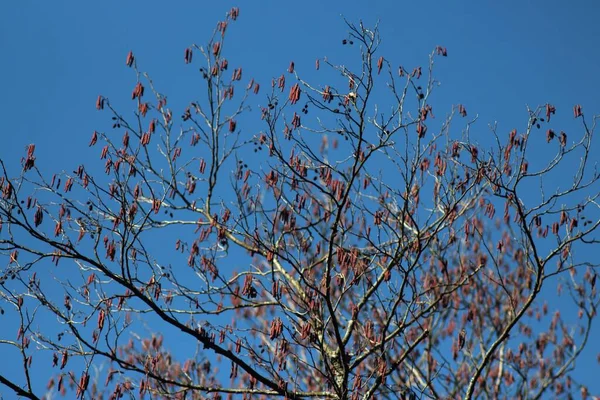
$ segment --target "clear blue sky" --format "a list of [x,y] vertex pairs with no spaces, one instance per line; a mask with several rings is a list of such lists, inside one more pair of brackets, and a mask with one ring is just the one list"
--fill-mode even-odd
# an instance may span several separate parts
[[[526,105],[533,107],[549,102],[557,107],[557,121],[572,121],[572,105],[579,103],[588,114],[600,112],[600,52],[600,5],[597,1],[523,0],[405,1],[401,0],[337,1],[252,1],[235,3],[227,1],[38,1],[2,1],[0,8],[0,155],[16,172],[26,144],[37,143],[38,165],[51,165],[57,170],[73,168],[90,156],[97,157],[97,150],[86,150],[92,130],[107,129],[106,114],[95,111],[95,101],[98,94],[106,95],[118,109],[127,112],[132,106],[128,99],[135,80],[132,71],[125,68],[125,55],[133,49],[141,69],[149,72],[160,90],[168,95],[170,103],[183,105],[193,99],[198,83],[196,69],[183,64],[183,50],[193,43],[204,44],[216,24],[233,5],[241,7],[240,19],[230,27],[228,52],[231,65],[243,64],[245,74],[261,78],[264,85],[284,71],[290,60],[294,60],[299,73],[313,74],[315,58],[326,56],[333,61],[347,57],[348,48],[340,45],[346,31],[341,15],[353,22],[363,21],[368,26],[379,20],[382,39],[382,54],[395,65],[404,65],[408,68],[426,64],[428,54],[438,45],[447,46],[449,57],[436,63],[436,75],[443,85],[435,94],[436,103],[449,106],[433,110],[443,115],[451,104],[465,104],[470,114],[479,114],[478,130],[487,131],[487,124],[498,120],[500,133],[524,126],[527,120]],[[593,362],[600,347],[597,340],[592,340],[582,374],[593,374],[599,366]]]

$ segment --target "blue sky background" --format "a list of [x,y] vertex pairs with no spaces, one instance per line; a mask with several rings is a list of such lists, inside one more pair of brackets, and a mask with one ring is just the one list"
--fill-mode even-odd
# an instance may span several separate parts
[[[420,1],[257,1],[236,3],[225,1],[103,1],[3,1],[0,8],[0,156],[16,173],[27,144],[36,143],[37,165],[52,166],[53,171],[73,168],[92,156],[96,160],[98,149],[88,150],[87,146],[92,130],[108,130],[107,114],[95,111],[95,101],[98,93],[108,97],[113,105],[126,114],[135,106],[128,98],[136,80],[133,72],[125,67],[125,55],[133,49],[140,69],[149,72],[160,91],[167,94],[175,116],[196,95],[199,84],[197,68],[183,64],[183,50],[193,43],[204,44],[217,23],[233,5],[241,7],[240,19],[229,28],[227,53],[232,66],[243,65],[245,77],[256,77],[266,89],[271,77],[280,75],[294,59],[298,73],[309,81],[314,71],[314,59],[326,56],[333,62],[343,62],[355,56],[349,47],[340,45],[347,31],[341,15],[353,23],[362,20],[369,27],[379,20],[383,41],[381,53],[396,66],[403,65],[409,70],[418,65],[426,65],[428,55],[438,44],[447,47],[449,56],[436,62],[435,76],[443,83],[434,95],[435,111],[443,116],[453,104],[464,103],[470,115],[479,114],[478,131],[488,132],[487,124],[497,121],[500,133],[524,127],[527,121],[526,105],[533,107],[549,102],[557,107],[556,124],[575,133],[577,125],[572,120],[572,105],[579,103],[588,114],[600,113],[600,56],[598,50],[600,39],[600,3],[593,1]],[[578,372],[592,376],[599,366],[594,362],[600,345],[593,339]],[[264,102],[264,97],[258,96],[253,107]]]

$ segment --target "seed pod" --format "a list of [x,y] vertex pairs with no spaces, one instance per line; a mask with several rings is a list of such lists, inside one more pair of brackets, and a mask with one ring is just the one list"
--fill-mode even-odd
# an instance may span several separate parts
[[129,68],[130,67],[133,65],[135,59],[133,54],[132,51],[129,51],[128,56],[127,54],[126,64]]
[[384,59],[382,55],[378,60],[377,65],[378,73],[379,75],[383,66],[383,63]]
[[96,105],[96,109],[99,110],[103,110],[104,106],[104,99],[100,94],[97,99]]
[[91,139],[89,145],[90,147],[96,144],[98,139],[98,136],[97,131],[94,131]]
[[466,340],[466,331],[464,328],[460,331],[458,340],[459,342],[459,350],[462,350],[465,344]]

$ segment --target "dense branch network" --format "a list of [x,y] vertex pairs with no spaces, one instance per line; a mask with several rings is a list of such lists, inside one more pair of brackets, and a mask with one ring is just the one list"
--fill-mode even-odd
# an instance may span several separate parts
[[[550,104],[529,110],[525,126],[504,136],[494,127],[486,139],[473,132],[477,118],[469,119],[464,105],[454,106],[445,117],[433,114],[434,62],[448,55],[444,47],[436,47],[425,68],[396,68],[380,54],[379,30],[351,24],[344,44],[359,54],[358,61],[343,66],[322,58],[315,63],[319,81],[302,77],[291,62],[287,71],[261,87],[254,79],[242,84],[242,68],[230,67],[225,55],[228,29],[240,13],[234,7],[218,25],[208,45],[185,48],[185,64],[200,63],[199,75],[206,89],[184,109],[180,120],[130,52],[125,63],[136,73],[132,97],[137,109],[131,118],[117,111],[107,97],[99,96],[96,107],[112,116],[112,130],[94,132],[89,145],[100,147],[101,166],[86,165],[50,177],[35,161],[35,146],[30,144],[17,177],[1,159],[0,252],[5,262],[0,279],[0,302],[6,323],[0,345],[21,361],[19,373],[0,374],[0,383],[21,397],[43,398],[43,389],[33,382],[51,366],[54,370],[45,390],[85,397],[216,398],[227,397],[364,399],[375,398],[540,398],[551,391],[557,395],[588,390],[570,374],[587,342],[598,304],[595,264],[582,249],[598,243],[598,173],[593,167],[592,141],[596,118],[586,118],[579,105],[573,111],[582,134],[574,140],[552,130],[551,119],[558,111]],[[563,318],[559,308],[544,301],[548,286],[571,298],[579,311],[578,318]],[[260,102],[260,133],[248,136],[239,127],[256,123],[249,119],[255,101]],[[568,183],[561,168],[575,161],[579,165]],[[547,160],[533,152],[543,145],[553,154]]]

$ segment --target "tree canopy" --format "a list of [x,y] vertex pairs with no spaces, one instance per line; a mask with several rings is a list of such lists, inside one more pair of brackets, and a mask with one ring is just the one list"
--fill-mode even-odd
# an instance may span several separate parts
[[[381,54],[379,28],[348,22],[348,31],[339,45],[351,47],[355,62],[343,66],[328,58],[315,59],[318,81],[306,81],[291,60],[286,71],[272,71],[273,80],[260,83],[228,60],[228,39],[241,11],[232,7],[206,43],[182,49],[184,62],[197,70],[202,87],[184,109],[171,109],[168,98],[144,71],[133,50],[123,57],[132,74],[131,110],[118,110],[108,92],[98,96],[95,108],[106,116],[106,129],[96,127],[86,145],[97,149],[100,158],[61,172],[36,162],[36,144],[27,147],[20,167],[0,161],[0,252],[3,262],[0,274],[1,346],[19,354],[21,364],[0,367],[0,383],[20,396],[37,400],[57,393],[76,398],[171,398],[175,399],[274,398],[299,399],[528,398],[588,396],[587,383],[573,374],[577,357],[584,351],[600,299],[596,287],[598,262],[589,249],[598,247],[600,185],[591,144],[597,119],[578,105],[564,111],[548,103],[528,109],[522,125],[508,131],[477,128],[477,118],[460,103],[446,110],[435,107],[437,61],[452,56],[452,49],[436,46],[422,66],[401,66],[391,55]],[[572,113],[574,124],[569,134],[552,123],[557,113]],[[579,315],[568,315],[550,300],[557,292]],[[44,376],[48,383],[42,391],[32,377]]]

